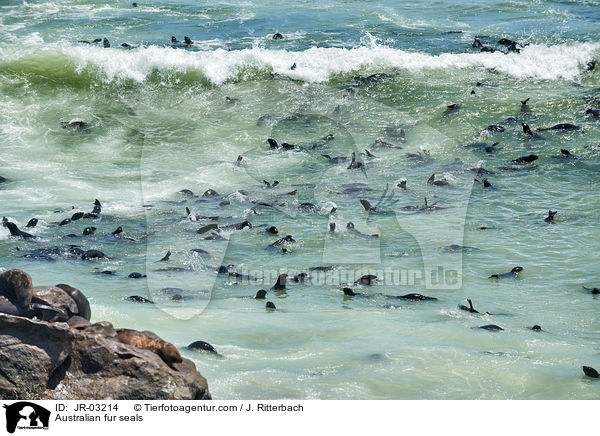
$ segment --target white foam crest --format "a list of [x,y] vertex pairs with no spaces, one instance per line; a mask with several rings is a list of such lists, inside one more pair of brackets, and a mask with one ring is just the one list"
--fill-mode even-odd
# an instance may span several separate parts
[[[361,46],[353,49],[335,48],[312,48],[298,52],[282,50],[270,50],[258,47],[232,51],[220,49],[196,52],[155,46],[141,47],[133,50],[107,49],[85,46],[46,46],[37,50],[52,52],[58,50],[63,55],[71,59],[79,74],[85,70],[96,71],[101,81],[124,80],[143,81],[156,71],[163,74],[199,72],[216,86],[232,79],[240,80],[248,70],[269,71],[307,82],[324,82],[336,75],[354,72],[368,73],[385,70],[396,69],[417,72],[422,70],[479,68],[492,69],[516,78],[527,78],[551,80],[576,78],[582,70],[582,66],[594,56],[600,47],[599,43],[576,43],[550,46],[544,45],[529,45],[517,53],[449,53],[434,55],[406,51],[378,45],[374,41],[368,46]],[[6,60],[7,54],[0,50],[0,62]],[[295,63],[296,69],[289,69]]]

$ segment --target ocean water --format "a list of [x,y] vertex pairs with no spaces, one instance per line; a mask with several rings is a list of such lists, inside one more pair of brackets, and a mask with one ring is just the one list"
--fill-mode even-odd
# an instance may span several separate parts
[[[588,63],[600,59],[600,1],[429,1],[415,2],[301,1],[138,1],[76,1],[0,1],[0,177],[0,212],[38,239],[22,241],[0,227],[0,267],[26,269],[37,284],[68,283],[81,289],[91,300],[93,321],[108,320],[116,326],[152,330],[193,359],[216,399],[599,399],[600,385],[582,376],[581,365],[600,366],[599,299],[581,286],[599,286],[599,120],[585,111],[600,108],[600,66],[590,71]],[[66,256],[28,257],[35,249],[73,245],[102,250],[110,259],[89,262]],[[195,230],[214,221],[221,227],[249,220],[252,229],[221,231],[222,240],[207,240]],[[526,138],[520,126],[523,121],[535,129],[561,123],[577,124],[580,131],[540,131],[541,139]],[[100,219],[56,225],[76,211],[90,211],[96,198],[104,205]],[[287,282],[287,293],[270,290],[278,273],[309,274],[306,283]],[[212,343],[221,357],[184,349],[196,339]],[[413,302],[390,297],[418,292],[438,300]],[[293,150],[269,150],[267,138],[300,146]],[[516,54],[495,43],[501,38],[516,40],[522,48]],[[283,250],[267,246],[288,233],[296,240]],[[368,271],[380,279],[370,287],[352,283]],[[471,45],[475,37],[499,51],[482,53]],[[531,153],[540,157],[532,164],[513,164],[509,161]],[[253,280],[215,273],[223,264]],[[88,129],[60,127],[71,119],[84,119]],[[489,279],[522,265],[518,278]],[[192,38],[193,45],[170,45],[171,36]],[[468,297],[482,315],[458,309]],[[427,185],[430,175],[448,180],[451,186]],[[359,169],[347,169],[352,151],[364,165]],[[154,305],[126,301],[133,294],[154,300]],[[380,237],[364,238],[345,229],[349,221],[362,233]],[[500,143],[489,153],[469,143]],[[453,243],[477,249],[461,252],[444,249]],[[112,47],[81,42],[107,37]],[[251,298],[258,289],[268,289],[266,301]],[[543,221],[549,209],[558,211],[554,224]],[[366,296],[343,297],[345,285]],[[358,200],[366,199],[378,209],[368,213]],[[505,331],[491,332],[477,327],[498,324]],[[80,236],[86,226],[97,227],[94,236]],[[267,235],[265,225],[276,225],[280,235]],[[334,266],[326,275],[310,268],[320,266]],[[504,132],[485,131],[487,125],[502,125]],[[36,228],[24,229],[33,216],[40,220]],[[201,197],[208,188],[219,192],[219,197]],[[393,144],[395,148],[372,146],[378,140]],[[121,225],[127,238],[110,234]],[[134,271],[148,275],[142,279],[127,278]],[[195,255],[190,249],[206,249],[208,256]],[[347,158],[336,164],[322,155]],[[267,299],[278,307],[274,312],[265,309]],[[562,157],[560,149],[568,149],[575,157]],[[487,178],[493,189],[473,180]],[[169,262],[159,262],[168,250],[172,252]],[[268,189],[263,180],[280,183]],[[417,210],[426,203],[436,210]],[[397,184],[406,178],[407,191]],[[472,172],[482,167],[491,174]]]

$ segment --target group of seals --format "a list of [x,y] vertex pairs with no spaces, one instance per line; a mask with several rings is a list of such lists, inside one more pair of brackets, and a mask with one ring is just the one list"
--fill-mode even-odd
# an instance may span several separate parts
[[502,38],[495,43],[506,48],[505,52],[499,49],[494,48],[490,46],[484,45],[481,41],[481,37],[476,37],[472,43],[472,47],[480,49],[481,52],[488,52],[493,53],[497,51],[501,51],[505,54],[511,53],[509,52],[519,53],[523,46],[517,42],[506,38]]
[[[160,351],[160,344],[138,332],[120,331],[123,341],[139,343],[141,347],[147,346]],[[62,221],[59,225],[65,225],[83,218],[97,218],[101,212],[101,204],[96,199],[97,203],[90,214],[77,213]],[[214,231],[212,238],[219,238],[218,233],[227,227],[212,223],[199,228],[196,234],[202,234]],[[431,301],[437,298],[415,293],[389,297],[413,301]],[[24,238],[34,238],[31,234],[22,231],[13,223],[7,221],[3,224],[8,228],[12,236]],[[580,130],[579,126],[567,123],[562,123],[550,127],[536,129],[540,131],[547,130],[569,131]],[[302,147],[283,142],[280,144],[270,137],[268,141],[271,149],[296,150]],[[400,141],[406,141],[404,129],[386,129],[386,134]],[[271,290],[278,291],[286,290],[287,274],[281,274]],[[437,179],[433,173],[426,183],[433,186],[449,186],[450,182],[446,178]],[[62,124],[66,128],[82,129],[88,126],[83,120],[75,119]],[[408,159],[423,162],[431,157],[424,149],[423,152],[406,154]],[[210,344],[200,341],[190,344],[189,348],[217,352]],[[519,52],[516,42],[502,38],[497,44],[507,47],[508,51]],[[517,158],[512,163],[527,164],[537,160],[539,156],[531,154]],[[517,277],[523,267],[516,267],[506,274],[493,274],[491,278]],[[351,162],[347,169],[358,169],[364,166],[363,162],[357,160],[356,153],[352,151]],[[287,242],[295,242],[290,234],[268,245],[271,247],[280,247]],[[373,276],[367,275],[360,278],[355,284],[362,285],[371,285],[378,279]],[[347,223],[347,231],[360,237],[375,238],[379,235],[366,235],[357,231],[352,223]],[[82,253],[82,258],[105,258],[104,253],[92,250]],[[371,205],[368,200],[359,199],[366,212],[378,212],[377,208]],[[239,230],[253,227],[248,220],[238,224],[231,224],[230,228]],[[523,132],[529,137],[540,138],[527,124],[522,123]],[[502,133],[506,130],[503,126],[493,124],[484,129],[490,132]],[[402,148],[378,139],[372,146],[387,148]],[[450,114],[460,110],[461,104],[455,103],[447,106],[445,114]],[[468,300],[469,306],[460,306],[461,310],[479,314],[473,307],[472,300]],[[172,44],[191,45],[192,41],[186,36],[182,43],[172,36]],[[206,198],[220,197],[216,191],[208,190],[201,197]],[[351,288],[343,288],[345,296],[358,296],[364,294],[356,293]],[[266,299],[267,290],[259,290],[253,298]],[[479,328],[495,331],[502,331],[501,327],[494,325],[487,325]],[[83,230],[84,235],[93,235],[97,228],[90,226]],[[273,188],[278,185],[278,181],[271,182],[263,181],[267,188]],[[142,297],[132,296],[129,300],[140,302],[150,302]],[[552,223],[556,212],[549,211],[548,217],[544,221]],[[278,234],[278,230],[274,225],[265,230],[270,234]],[[342,162],[342,159],[323,154],[329,161]],[[433,210],[434,205],[428,205],[425,198],[425,208],[419,206],[419,210]],[[176,362],[177,356],[167,350],[169,361]],[[378,81],[382,77],[375,75],[364,78],[370,81]],[[407,189],[406,179],[397,184],[403,190]],[[168,262],[171,254],[170,250],[160,261]],[[19,304],[20,308],[31,309],[31,301],[27,304]],[[133,273],[128,277],[135,278],[144,277],[141,273]],[[487,51],[477,38],[475,46]],[[277,33],[272,36],[276,40],[283,39],[283,35]],[[485,148],[485,152],[494,152],[495,145]],[[275,309],[273,302],[267,302],[267,309]],[[313,209],[310,203],[303,203],[306,209]],[[490,183],[484,178],[484,187],[491,187]],[[335,223],[330,223],[330,230],[335,232]],[[366,157],[375,157],[367,149]],[[241,164],[242,156],[238,156],[237,164]],[[227,102],[232,103],[236,100],[228,97]],[[121,235],[122,229],[112,233]],[[462,247],[453,251],[463,251],[466,247]],[[563,155],[568,156],[569,152],[560,151]],[[105,38],[105,46],[111,46]],[[527,106],[527,99],[521,105]],[[31,225],[35,228],[37,221]],[[189,193],[182,191],[185,196]],[[298,281],[302,280],[299,274]],[[538,330],[534,325],[533,330]]]
[[77,289],[65,284],[60,284],[56,286],[34,287],[30,276],[23,271],[14,269],[0,273],[0,312],[39,320],[57,322],[66,322],[70,325],[88,324],[91,316],[90,306],[86,297]]

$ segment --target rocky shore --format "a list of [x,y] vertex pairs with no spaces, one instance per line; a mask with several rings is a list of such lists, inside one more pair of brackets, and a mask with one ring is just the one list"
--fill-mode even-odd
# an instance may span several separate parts
[[79,290],[67,285],[34,287],[30,276],[22,270],[10,270],[0,274],[0,399],[156,399],[165,400],[188,399],[211,399],[206,380],[196,369],[194,363],[182,357],[176,347],[151,332],[126,329],[116,329],[108,322],[90,323],[91,311],[86,297]]

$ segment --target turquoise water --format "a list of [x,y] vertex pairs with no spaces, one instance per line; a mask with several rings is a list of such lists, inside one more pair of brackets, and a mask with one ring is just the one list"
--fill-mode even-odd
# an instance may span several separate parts
[[[175,344],[206,375],[214,399],[308,398],[349,399],[598,399],[599,385],[583,377],[581,365],[600,366],[598,299],[581,286],[598,287],[599,120],[585,111],[600,108],[600,67],[588,72],[588,63],[600,57],[600,1],[430,2],[396,4],[392,2],[137,2],[58,1],[54,2],[0,2],[0,177],[0,211],[38,239],[22,241],[0,228],[1,267],[26,269],[37,284],[70,283],[91,297],[93,320],[108,320],[120,327],[149,329]],[[37,249],[74,245],[102,250],[110,259],[89,262],[65,256],[23,257]],[[218,226],[250,221],[252,229],[221,231],[224,241],[205,239],[195,231],[213,221],[195,216],[219,216]],[[521,53],[483,53],[471,46],[475,37],[498,50],[500,37],[519,41]],[[520,122],[536,128],[571,122],[582,128],[575,131],[542,131],[540,141],[524,136]],[[285,293],[270,290],[279,272],[310,274],[307,283],[289,282]],[[102,218],[57,225],[76,211],[90,212],[97,197],[103,204]],[[222,358],[184,349],[196,339],[211,342]],[[251,281],[216,274],[219,264],[253,277]],[[412,302],[388,297],[417,292],[439,300]],[[516,265],[525,268],[517,279],[489,279],[489,275],[507,272]],[[266,246],[289,233],[295,240],[284,252]],[[295,150],[270,150],[266,138],[302,146]],[[381,279],[371,287],[351,282],[370,271]],[[509,161],[530,153],[540,156],[532,165],[514,165]],[[361,170],[346,169],[353,151],[365,165]],[[171,36],[192,38],[191,46],[170,46]],[[431,173],[448,180],[452,186],[427,185]],[[71,119],[84,119],[87,129],[60,127]],[[490,154],[468,144],[500,142]],[[154,305],[125,301],[131,294],[153,299]],[[379,238],[364,238],[346,230],[349,221],[363,234],[378,234]],[[457,309],[471,298],[480,315]],[[367,199],[381,211],[367,213],[358,200]],[[418,211],[407,206],[423,206],[426,199],[440,210]],[[453,243],[478,249],[462,252],[445,250]],[[344,298],[342,286],[369,296]],[[80,42],[107,37],[112,47]],[[476,328],[491,323],[506,329],[497,333]],[[426,150],[431,158],[421,161],[406,157]],[[558,211],[553,225],[543,221],[549,209]],[[250,298],[261,288],[269,290],[265,301]],[[220,193],[219,199],[200,197],[209,188]],[[335,265],[325,276],[309,268]],[[265,225],[277,225],[280,235],[265,234]],[[378,139],[403,148],[372,147]],[[485,188],[473,178],[487,178],[495,189]],[[94,236],[80,236],[86,226],[97,227]],[[470,170],[481,166],[493,173],[481,176]],[[24,228],[31,217],[40,219],[35,229]],[[484,131],[491,124],[504,126],[504,132]],[[110,234],[120,225],[129,239]],[[264,309],[267,299],[277,305],[275,312]],[[127,278],[132,271],[148,275],[142,279]],[[205,249],[211,256],[197,256],[191,249]],[[576,158],[562,157],[559,149],[568,149]],[[332,164],[324,155],[348,159]],[[447,111],[448,104],[460,104],[458,111]],[[262,180],[280,183],[268,189]],[[170,261],[158,262],[170,250]],[[406,178],[408,190],[397,187]]]

